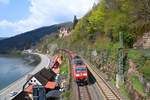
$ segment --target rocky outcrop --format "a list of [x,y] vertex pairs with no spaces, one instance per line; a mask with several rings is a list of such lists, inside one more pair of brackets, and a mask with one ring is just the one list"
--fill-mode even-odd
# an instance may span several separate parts
[[140,93],[135,89],[134,88],[131,82],[131,81],[128,80],[125,86],[125,89],[128,94],[128,97],[132,100],[145,100],[145,95],[144,95]]
[[145,94],[146,92],[146,97],[149,98],[149,100],[150,100],[150,85],[150,81],[144,80],[143,83],[143,87]]
[[118,65],[115,65],[113,66],[112,64],[108,64],[107,66],[104,66],[103,73],[106,75],[108,79],[113,78],[115,79],[116,75],[115,74],[115,69],[118,67],[114,67]]
[[140,76],[140,73],[138,72],[134,63],[131,58],[130,60],[129,58],[129,68],[127,74],[128,79],[130,76],[135,75]]
[[145,49],[150,48],[150,32],[146,33],[145,32],[141,39],[140,39],[132,46],[136,49],[141,49],[141,48]]
[[[149,94],[148,94],[150,91],[150,82],[147,81],[142,74],[138,72],[134,63],[131,58],[130,60],[129,58],[129,68],[127,74],[127,79],[128,79],[125,86],[125,89],[128,94],[128,97],[132,100],[147,100],[148,97],[149,99]],[[135,75],[139,77],[140,82],[141,82],[143,87],[144,93],[139,92],[136,88],[135,89],[131,82],[130,80],[129,80],[132,75]]]
[[[150,92],[150,82],[146,81],[146,80],[141,73],[139,73],[137,69],[135,64],[132,59],[127,60],[129,61],[129,68],[127,72],[127,81],[125,83],[125,91],[126,91],[128,96],[131,100],[150,100],[150,99],[148,99],[149,97],[148,93]],[[116,73],[115,75],[115,71],[117,67],[117,65],[113,65],[110,63],[111,64],[107,64],[107,66],[104,66],[103,73],[106,75],[107,79],[114,78],[115,80]],[[131,80],[130,80],[133,74],[134,75],[135,75],[139,77],[139,79],[143,86],[144,93],[139,91],[133,84]]]
[[143,47],[144,49],[149,48],[150,48],[150,31],[149,33],[145,33],[143,37]]

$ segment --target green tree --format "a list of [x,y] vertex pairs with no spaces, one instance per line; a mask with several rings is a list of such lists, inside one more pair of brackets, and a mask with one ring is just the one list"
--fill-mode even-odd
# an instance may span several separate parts
[[73,25],[73,29],[75,29],[75,27],[78,22],[78,20],[76,16],[74,16]]

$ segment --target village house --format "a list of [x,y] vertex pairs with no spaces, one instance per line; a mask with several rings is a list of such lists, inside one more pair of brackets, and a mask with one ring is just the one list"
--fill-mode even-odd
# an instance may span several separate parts
[[[33,99],[33,96],[35,92],[34,89],[36,87],[40,87],[42,86],[46,93],[44,94],[46,94],[46,98],[50,98],[56,96],[54,97],[59,97],[60,94],[63,89],[61,89],[60,84],[60,75],[59,73],[60,69],[60,65],[62,62],[62,55],[60,54],[55,54],[54,58],[54,62],[53,66],[52,66],[48,69],[44,68],[40,70],[40,71],[33,75],[29,74],[27,78],[27,82],[25,83],[23,87],[23,91],[16,96],[13,100],[27,100],[25,99],[29,100]],[[56,95],[56,93],[59,93],[59,95]],[[40,88],[40,92],[41,94],[41,90]]]
[[24,84],[23,89],[24,92],[28,93],[28,95],[32,95],[33,92],[32,89],[35,85],[41,85],[45,87],[45,89],[54,89],[56,85],[55,79],[56,75],[56,73],[55,73],[51,70],[44,68],[42,70],[35,74],[36,75],[31,76],[31,78],[29,78],[29,80]]

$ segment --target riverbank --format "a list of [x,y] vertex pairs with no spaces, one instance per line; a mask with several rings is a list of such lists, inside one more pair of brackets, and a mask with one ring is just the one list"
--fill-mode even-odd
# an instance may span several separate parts
[[33,66],[37,66],[39,63],[40,61],[41,63],[41,58],[37,55],[33,54],[29,54],[25,53],[27,54],[21,54],[21,55],[25,61],[29,62],[29,64]]
[[29,62],[29,64],[33,66],[37,66],[41,60],[41,58],[37,55],[30,53],[23,53],[19,51],[17,52],[11,53],[13,52],[9,53],[7,53],[1,54],[0,52],[0,56],[9,57],[15,57],[18,58],[16,57],[21,58],[27,62]]
[[46,55],[35,53],[33,54],[40,56],[41,60],[40,64],[36,65],[38,66],[34,68],[34,70],[30,72],[21,78],[8,86],[0,91],[0,100],[8,100],[12,99],[9,94],[11,93],[9,92],[13,92],[12,91],[20,93],[22,90],[24,84],[25,84],[27,76],[28,76],[28,74],[35,74],[36,73],[44,67],[48,67],[50,63],[53,63],[49,61],[52,61],[50,60],[49,59]]

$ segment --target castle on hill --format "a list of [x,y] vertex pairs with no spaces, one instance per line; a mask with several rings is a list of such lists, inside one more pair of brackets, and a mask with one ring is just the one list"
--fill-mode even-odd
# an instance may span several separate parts
[[59,32],[59,38],[62,38],[70,35],[71,31],[71,29],[70,28],[66,28],[64,27],[60,29]]

